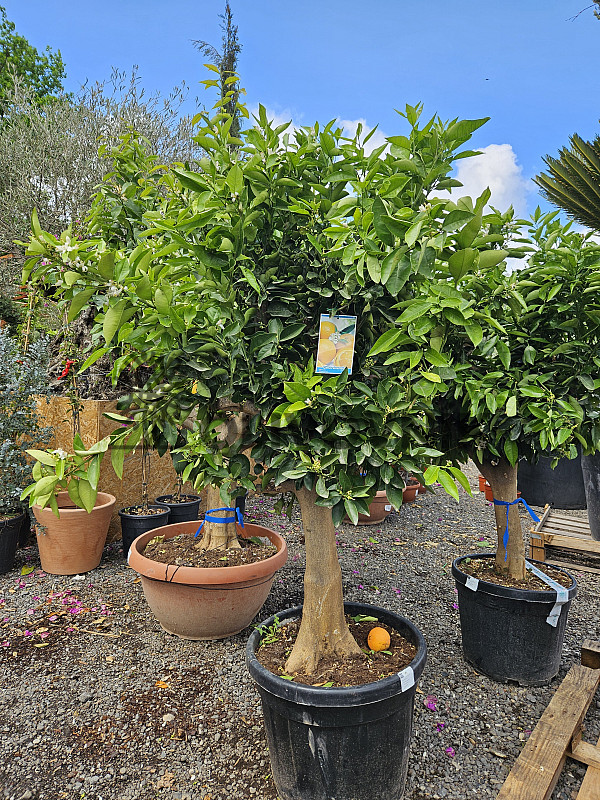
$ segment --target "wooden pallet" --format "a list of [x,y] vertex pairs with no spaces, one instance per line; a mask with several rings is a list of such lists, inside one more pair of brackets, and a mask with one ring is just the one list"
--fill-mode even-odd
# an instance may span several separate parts
[[600,684],[600,643],[586,640],[582,648],[581,664],[572,667],[558,688],[524,747],[497,796],[497,800],[548,800],[556,784],[568,757],[587,765],[586,773],[576,800],[600,800],[600,739],[596,745],[582,741],[583,722],[586,713]]
[[[556,565],[568,567],[580,571],[600,574],[600,541],[592,540],[587,519],[580,518],[558,513],[547,504],[540,521],[530,532],[530,558]],[[548,546],[552,548],[559,548],[591,558],[598,558],[599,567],[583,566],[567,561],[549,559],[546,550]]]

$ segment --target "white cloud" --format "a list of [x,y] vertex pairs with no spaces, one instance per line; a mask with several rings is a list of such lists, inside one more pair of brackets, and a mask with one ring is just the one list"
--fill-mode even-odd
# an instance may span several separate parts
[[491,144],[481,149],[481,155],[458,161],[455,177],[462,183],[464,187],[452,190],[452,198],[468,195],[475,200],[488,186],[491,191],[490,204],[502,211],[506,210],[512,204],[518,217],[527,215],[528,196],[535,188],[523,175],[522,168],[517,161],[517,157],[510,144]]
[[[343,127],[345,135],[351,138],[355,135],[359,125],[362,125],[361,141],[373,130],[373,127],[369,126],[364,118],[360,118],[354,120],[338,119],[338,123]],[[379,147],[386,144],[386,134],[378,129],[369,140],[366,144],[365,151],[367,155]]]

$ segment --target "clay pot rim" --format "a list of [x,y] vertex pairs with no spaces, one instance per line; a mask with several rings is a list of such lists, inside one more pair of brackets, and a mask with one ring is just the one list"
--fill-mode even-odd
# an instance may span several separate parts
[[195,533],[202,520],[193,520],[159,527],[143,533],[134,540],[129,551],[128,562],[129,566],[144,577],[164,582],[192,585],[218,585],[238,583],[257,579],[270,577],[287,562],[287,545],[283,537],[276,532],[263,526],[246,522],[243,530],[238,529],[238,535],[248,538],[255,536],[267,537],[277,548],[277,553],[266,559],[252,564],[224,567],[196,567],[169,565],[146,558],[141,551],[149,541],[157,536],[172,538],[182,533]]
[[[95,504],[91,512],[87,512],[86,509],[74,506],[61,507],[60,502],[66,498],[70,503],[74,503],[69,496],[67,491],[62,491],[57,494],[57,500],[59,507],[59,513],[62,515],[69,515],[82,512],[88,514],[101,509],[114,506],[116,503],[116,497],[109,493],[98,491]],[[40,514],[50,513],[56,518],[51,508],[48,506],[42,509],[37,503],[31,509]],[[104,502],[101,498],[107,498]]]

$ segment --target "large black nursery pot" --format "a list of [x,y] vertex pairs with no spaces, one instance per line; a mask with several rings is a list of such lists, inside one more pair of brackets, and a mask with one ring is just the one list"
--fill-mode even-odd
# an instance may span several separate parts
[[199,508],[201,501],[201,497],[193,495],[186,495],[186,497],[193,498],[183,502],[173,502],[174,495],[165,495],[157,497],[155,502],[160,505],[165,505],[169,507],[170,511],[168,524],[173,524],[190,521],[197,520],[199,516]]
[[582,469],[585,492],[587,502],[588,518],[591,535],[594,540],[600,541],[600,453],[588,456],[582,456]]
[[134,540],[140,535],[154,529],[168,524],[170,514],[170,510],[168,506],[160,504],[155,504],[148,506],[152,509],[159,509],[162,513],[146,515],[139,515],[129,514],[127,507],[118,511],[121,523],[123,547],[123,553],[126,559],[129,551]]
[[[457,586],[464,658],[478,671],[498,681],[512,681],[524,686],[541,686],[547,684],[559,672],[564,634],[570,604],[577,591],[577,582],[569,573],[561,569],[571,580],[571,587],[565,590],[565,602],[557,605],[557,591],[549,587],[547,591],[510,588],[474,578],[461,570],[461,565],[467,559],[495,559],[495,554],[477,553],[458,558],[453,562],[452,571]],[[529,562],[543,571],[546,564],[531,560]]]
[[22,513],[18,515],[7,519],[0,520],[0,574],[4,574],[8,572],[13,568],[18,544],[21,532],[28,517],[27,513]]
[[548,504],[561,509],[586,509],[586,495],[583,476],[581,454],[574,459],[561,458],[555,468],[551,469],[552,457],[543,457],[535,464],[522,459],[518,465],[518,489],[521,493],[523,498],[531,505],[543,506]]
[[[377,798],[400,800],[403,794],[407,771],[416,685],[426,663],[426,644],[421,632],[405,618],[375,606],[359,603],[345,603],[346,613],[371,615],[393,628],[417,647],[417,654],[409,666],[399,673],[369,684],[342,688],[326,688],[309,686],[282,679],[263,667],[255,657],[261,638],[260,630],[254,630],[247,644],[246,664],[257,685],[261,699],[273,777],[281,800],[370,800]],[[282,611],[261,624],[266,627],[301,616],[302,606]]]

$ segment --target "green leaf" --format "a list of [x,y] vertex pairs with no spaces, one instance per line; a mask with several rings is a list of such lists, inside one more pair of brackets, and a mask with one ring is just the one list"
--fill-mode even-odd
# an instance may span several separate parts
[[368,272],[371,279],[374,283],[380,283],[381,277],[381,264],[378,258],[371,255],[367,255],[366,259],[366,263]]
[[456,252],[448,259],[448,264],[450,272],[456,281],[460,280],[465,275],[473,268],[477,255],[477,250],[471,248],[467,248]]
[[140,299],[148,301],[152,299],[152,286],[149,278],[147,275],[143,275],[137,282],[135,285],[135,290],[137,295]]
[[127,304],[127,300],[122,299],[115,305],[109,308],[105,314],[103,322],[103,334],[106,344],[110,344],[121,323],[123,313]]
[[50,466],[54,468],[59,458],[44,451],[36,449],[29,449],[25,451],[31,456],[45,465]]
[[496,343],[496,349],[501,362],[506,369],[510,368],[511,355],[510,350],[506,344],[500,339]]
[[392,506],[398,510],[402,506],[403,502],[403,494],[402,489],[389,485],[386,488],[386,495],[388,499]]
[[403,332],[398,329],[390,329],[380,336],[375,343],[367,355],[367,357],[371,357],[383,352],[391,350],[404,335]]
[[89,300],[96,291],[96,287],[92,286],[87,288],[82,291],[77,293],[73,298],[70,305],[68,315],[68,321],[73,321],[78,315],[82,309],[88,302]]
[[244,174],[242,169],[237,163],[229,171],[226,178],[226,182],[232,193],[240,195],[244,186]]
[[411,247],[415,244],[421,230],[423,224],[423,220],[420,220],[409,227],[404,236],[405,241],[408,246]]
[[513,466],[517,463],[518,457],[518,446],[517,442],[508,439],[505,440],[503,449],[506,456],[510,464]]
[[484,270],[496,266],[507,258],[509,254],[508,250],[499,249],[493,250],[479,251],[478,267]]
[[93,489],[97,490],[100,471],[101,458],[97,456],[89,461],[87,469],[87,478],[90,484]]
[[115,250],[110,252],[106,252],[101,255],[98,265],[98,270],[101,276],[107,280],[112,279],[114,274],[115,255]]
[[421,372],[422,377],[432,382],[438,384],[442,382],[440,376],[436,373],[428,372],[422,371],[424,372]]
[[517,396],[513,395],[508,398],[506,405],[506,414],[508,417],[512,417],[516,416],[517,410]]
[[431,308],[433,304],[429,301],[417,301],[411,303],[404,311],[401,315],[398,321],[401,323],[406,323],[411,322],[427,313]]
[[444,469],[440,469],[437,478],[438,481],[446,492],[448,494],[458,501],[459,497],[458,490],[455,483],[452,478]]
[[350,498],[344,499],[344,506],[347,515],[352,523],[352,524],[356,525],[358,522],[358,510],[355,501]]
[[94,507],[98,491],[93,488],[88,480],[81,478],[83,479],[79,479],[79,493],[83,507],[90,514]]
[[483,338],[483,332],[481,326],[477,322],[467,321],[464,326],[468,336],[475,347],[477,347],[481,342]]

